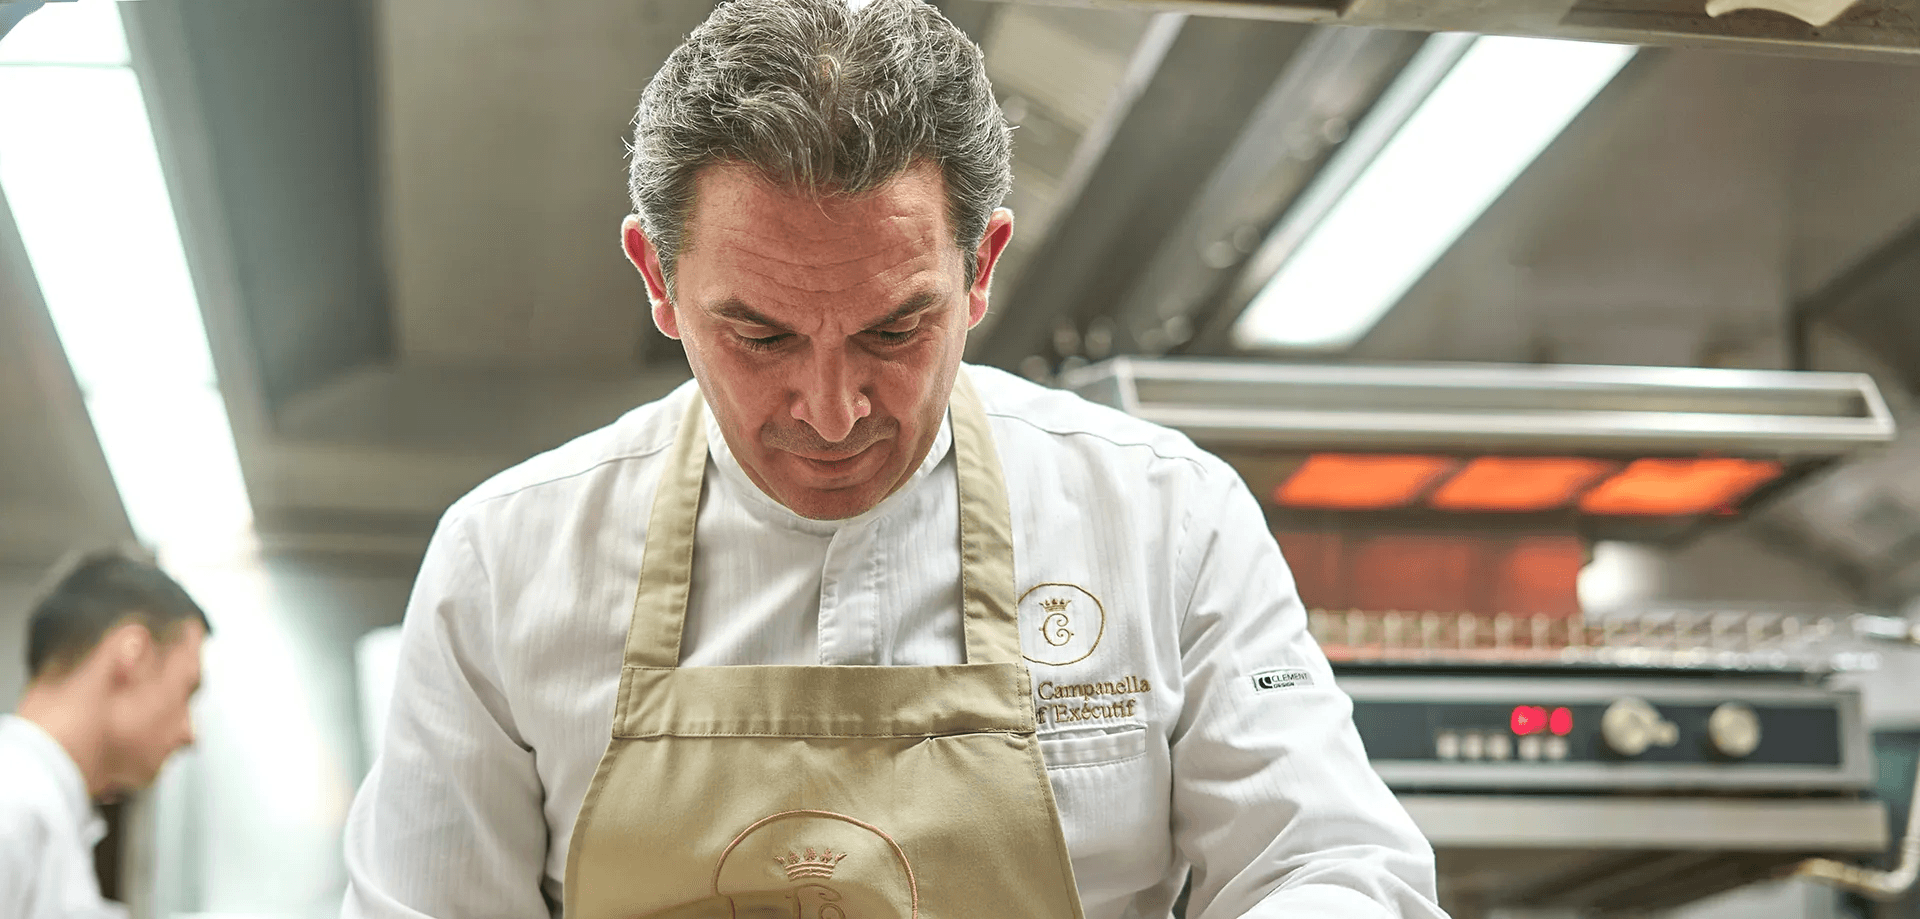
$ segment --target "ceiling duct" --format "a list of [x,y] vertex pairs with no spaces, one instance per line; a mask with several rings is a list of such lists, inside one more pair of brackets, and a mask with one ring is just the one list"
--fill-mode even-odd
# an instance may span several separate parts
[[[1912,0],[1860,0],[1838,4],[1780,0],[1710,3],[1705,0],[1475,0],[1471,2],[1435,2],[1431,0],[1122,0],[1117,6],[1205,15],[1428,32],[1464,32],[1680,47],[1718,48],[1807,57],[1910,63],[1920,60],[1920,6]],[[1798,8],[1808,19],[1789,12],[1763,7]]]
[[1809,324],[1831,324],[1884,364],[1897,381],[1911,392],[1920,394],[1920,221],[1914,222],[1795,308],[1801,342],[1807,340]]

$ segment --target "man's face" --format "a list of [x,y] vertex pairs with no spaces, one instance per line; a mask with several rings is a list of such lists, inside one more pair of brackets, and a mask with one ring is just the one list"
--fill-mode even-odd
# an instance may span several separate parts
[[855,197],[813,197],[774,187],[748,167],[723,163],[700,172],[670,300],[657,256],[634,217],[622,228],[626,250],[647,280],[656,323],[665,334],[683,341],[688,360],[732,450],[753,482],[802,517],[843,520],[872,508],[909,477],[926,455],[944,415],[968,332],[985,314],[991,268],[1011,234],[1012,214],[996,210],[977,252],[978,274],[971,287],[947,217],[944,181],[934,166],[917,166],[873,192]]
[[151,786],[169,756],[195,739],[189,704],[201,681],[201,652],[206,630],[197,622],[187,622],[169,635],[169,640],[152,642],[135,663],[127,668],[117,689],[112,716],[109,767],[109,794],[118,794]]

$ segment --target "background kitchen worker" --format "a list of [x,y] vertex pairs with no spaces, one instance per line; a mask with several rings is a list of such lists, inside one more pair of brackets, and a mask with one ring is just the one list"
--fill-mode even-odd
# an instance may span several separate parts
[[[387,736],[349,817],[347,917],[518,918],[626,897],[610,864],[728,897],[728,870],[756,872],[741,896],[779,896],[755,884],[793,882],[785,900],[813,916],[859,858],[833,846],[801,847],[679,871],[682,850],[723,840],[754,846],[769,827],[799,826],[896,859],[909,893],[884,890],[869,871],[858,894],[889,904],[969,867],[950,853],[1030,853],[1031,877],[1017,865],[980,885],[1047,883],[1063,840],[1078,903],[1034,915],[1163,916],[1191,877],[1190,917],[1436,917],[1431,850],[1370,768],[1258,505],[1234,471],[1178,434],[961,360],[968,330],[985,316],[993,264],[1011,236],[1009,135],[974,44],[918,0],[731,0],[690,35],[645,89],[636,121],[623,247],[645,278],[656,326],[683,343],[695,381],[593,433],[496,476],[450,507],[430,544],[407,612]],[[1019,722],[1003,727],[1009,748],[1037,740],[1047,792],[994,828],[972,824],[941,844],[894,840],[890,825],[804,808],[737,830],[713,804],[749,794],[831,799],[844,777],[893,820],[939,842],[937,822],[967,801],[905,781],[969,734],[928,729],[925,742],[841,776],[789,771],[790,753],[822,747],[803,731],[710,781],[694,770],[634,772],[626,753],[695,750],[683,711],[706,704],[694,682],[764,704],[770,716],[844,727],[937,723],[950,703],[939,683],[898,693],[793,694],[794,682],[855,665],[919,672],[976,661],[1003,573],[1017,618]],[[772,735],[742,708],[728,708],[709,725],[711,736]],[[1006,524],[1004,555],[979,529],[995,506]]]
[[28,684],[14,714],[0,716],[0,915],[14,919],[62,919],[125,915],[118,905],[102,900],[91,855],[106,830],[93,805],[150,786],[171,754],[194,740],[188,702],[200,684],[202,643],[210,628],[205,614],[173,579],[153,565],[111,551],[85,556],[38,603],[28,620]]

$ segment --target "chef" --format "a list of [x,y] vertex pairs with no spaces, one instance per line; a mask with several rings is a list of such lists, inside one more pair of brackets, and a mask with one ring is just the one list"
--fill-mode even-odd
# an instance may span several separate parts
[[644,278],[657,327],[683,344],[695,381],[599,430],[500,474],[454,504],[431,541],[407,612],[387,737],[348,819],[346,916],[361,919],[806,917],[816,919],[1165,917],[1190,878],[1189,917],[1437,917],[1431,850],[1369,766],[1259,507],[1232,469],[1175,433],[961,359],[968,332],[986,314],[992,269],[1010,238],[1010,138],[975,45],[920,0],[731,0],[686,39],[644,91],[636,120],[623,247]]
[[107,830],[94,805],[151,786],[169,757],[194,739],[190,702],[200,683],[202,645],[210,627],[205,613],[175,580],[153,564],[113,551],[90,553],[67,565],[29,615],[26,632],[29,681],[13,714],[0,715],[0,916],[9,919],[125,919],[125,908],[102,897],[92,856]]

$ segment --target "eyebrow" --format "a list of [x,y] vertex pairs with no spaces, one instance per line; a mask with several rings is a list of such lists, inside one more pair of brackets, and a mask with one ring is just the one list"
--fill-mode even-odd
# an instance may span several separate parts
[[764,326],[783,331],[787,331],[783,326],[751,308],[736,298],[729,298],[707,308],[709,312],[721,318],[739,322]]
[[[724,319],[761,326],[784,333],[792,332],[780,323],[755,310],[736,298],[728,298],[708,308],[709,312]],[[931,292],[921,292],[910,297],[886,316],[866,327],[870,329],[883,327],[898,322],[934,306],[939,302],[939,297]]]

